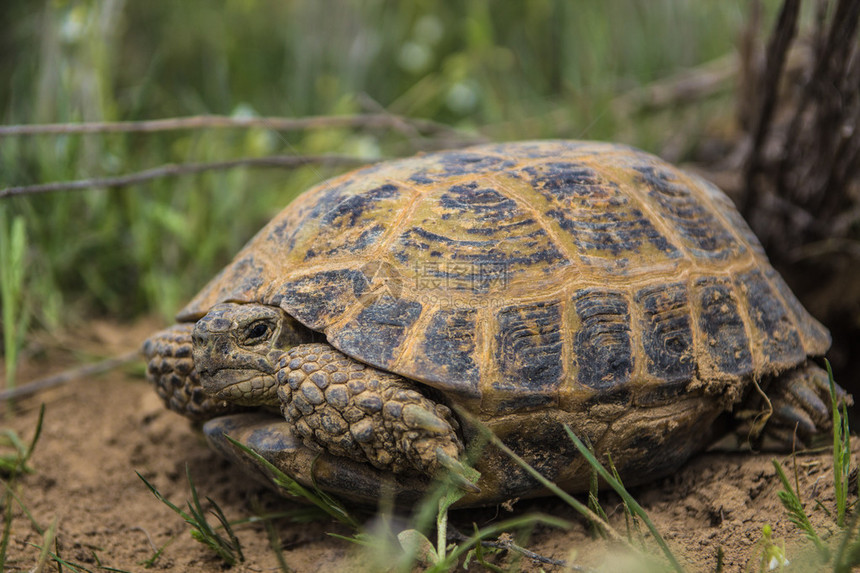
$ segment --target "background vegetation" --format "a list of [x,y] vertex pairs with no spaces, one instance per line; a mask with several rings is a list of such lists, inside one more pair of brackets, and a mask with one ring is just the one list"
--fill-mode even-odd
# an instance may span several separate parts
[[[683,161],[696,151],[702,132],[727,133],[734,124],[731,84],[692,104],[647,112],[626,104],[625,94],[684,69],[733,54],[749,8],[744,0],[612,0],[501,2],[462,0],[448,2],[211,0],[125,2],[121,0],[4,0],[0,13],[0,122],[7,124],[135,120],[204,114],[293,117],[380,112],[431,119],[495,140],[559,137],[619,140]],[[104,313],[123,320],[154,311],[168,318],[271,216],[302,190],[333,172],[310,166],[297,171],[240,169],[155,181],[129,188],[21,197],[0,201],[7,231],[0,233],[6,251],[11,247],[11,221],[22,221],[26,242],[20,296],[33,328],[52,329]],[[149,133],[0,137],[0,187],[126,174],[159,165],[277,154],[339,153],[372,159],[406,154],[443,143],[393,130],[330,129],[295,132],[231,129]]]

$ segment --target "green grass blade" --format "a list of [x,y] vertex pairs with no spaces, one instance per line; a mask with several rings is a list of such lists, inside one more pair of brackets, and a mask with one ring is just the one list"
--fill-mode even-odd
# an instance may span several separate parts
[[238,551],[234,552],[237,548],[227,541],[222,538],[210,525],[200,504],[196,489],[188,476],[192,492],[192,500],[187,504],[193,520],[188,522],[192,527],[191,533],[193,537],[210,548],[229,565],[232,566],[241,560],[237,556]]
[[779,462],[774,458],[772,462],[778,476],[783,486],[783,491],[778,492],[778,496],[789,515],[790,521],[803,531],[806,536],[816,547],[823,556],[828,556],[830,552],[815,530],[811,523],[802,506],[802,502],[792,487]]
[[0,535],[0,571],[6,571],[5,564],[8,547],[11,536],[12,524],[14,514],[12,508],[12,491],[7,487],[6,492],[4,496],[3,531]]
[[565,502],[587,519],[595,521],[615,540],[623,543],[635,550],[612,526],[584,504],[549,480],[532,467],[506,445],[488,428],[472,415],[461,408],[455,408],[457,413],[472,424],[484,437],[487,441],[510,457],[513,461],[528,473],[543,486]]
[[[89,573],[94,573],[94,570],[88,568],[80,564],[66,560],[56,553],[49,551],[46,552],[47,557],[58,565],[58,570],[62,571],[66,568],[73,573],[78,573],[82,572]],[[127,570],[99,564],[96,569],[99,571],[106,571],[116,573],[132,573]],[[30,545],[41,551],[43,550],[44,544],[41,546],[31,543]],[[37,571],[40,569],[34,568],[33,571]]]
[[[484,549],[483,542],[476,542],[471,552],[467,554],[463,567],[467,570],[469,562],[469,556],[474,555],[476,562],[483,567],[495,573],[504,573],[504,570],[494,564],[487,562],[484,556]],[[473,537],[478,536],[480,532],[476,524],[474,524],[474,532]]]
[[231,443],[245,453],[249,455],[271,472],[275,484],[297,497],[301,497],[314,504],[336,520],[347,525],[356,530],[361,530],[361,525],[346,509],[346,508],[332,497],[327,495],[324,497],[310,490],[288,476],[258,453],[229,436],[225,436]]
[[275,528],[270,519],[265,519],[263,522],[272,551],[275,555],[279,568],[282,573],[293,573],[294,570],[289,566],[283,553],[282,547]]
[[[11,486],[11,484],[3,480],[0,480],[0,484],[2,484],[6,491],[18,505],[23,513],[28,519],[30,522],[31,526],[39,535],[43,535],[44,531],[43,527],[39,525],[35,518]],[[1,567],[0,571],[2,571]]]
[[364,547],[374,547],[374,541],[373,537],[362,533],[358,533],[351,536],[347,536],[335,533],[327,532],[326,535],[333,538],[349,542]]
[[188,522],[192,519],[187,513],[164,497],[157,488],[148,481],[143,475],[138,472],[135,472],[157,499],[163,503]]
[[8,218],[6,205],[0,205],[0,297],[2,301],[3,345],[5,364],[5,389],[14,389],[16,385],[17,361],[19,351],[22,345],[22,339],[27,327],[28,314],[23,304],[23,286],[25,279],[25,256],[27,239],[24,218],[19,215],[13,218],[10,225]]
[[41,404],[35,431],[30,443],[27,447],[21,462],[22,468],[26,468],[26,465],[33,453],[40,438],[42,431],[45,413],[45,403]]
[[860,563],[853,559],[859,556],[856,549],[860,546],[860,538],[854,538],[854,532],[860,519],[860,512],[855,512],[849,525],[844,531],[835,555],[834,556],[834,573],[840,573],[847,572]]
[[10,445],[15,450],[18,459],[26,453],[26,447],[23,442],[14,430],[7,429],[0,432],[0,433],[4,438],[6,443],[3,445]]
[[137,471],[138,476],[156,497],[160,501],[185,520],[191,528],[190,534],[194,539],[208,547],[231,566],[244,559],[238,539],[234,534],[220,508],[211,498],[206,498],[213,506],[213,513],[225,527],[230,540],[226,540],[216,532],[208,522],[199,500],[199,496],[190,474],[188,467],[186,465],[186,473],[192,497],[187,503],[188,513],[168,500],[147,480]]
[[33,570],[36,571],[41,571],[44,569],[50,554],[50,548],[55,542],[58,520],[55,516],[50,525],[43,535],[42,544],[39,555],[37,559],[37,563]]
[[6,430],[0,433],[7,443],[14,448],[15,453],[10,455],[4,455],[0,456],[0,471],[11,479],[15,479],[19,475],[23,473],[33,473],[34,470],[27,465],[28,462],[34,451],[40,437],[43,425],[45,410],[45,405],[42,404],[33,438],[31,440],[29,445],[25,445],[16,432],[10,430]]
[[685,571],[673,554],[648,515],[618,480],[609,473],[567,425],[564,429],[581,454],[610,486],[619,494],[628,506],[646,525],[675,571],[681,572]]
[[207,496],[207,501],[212,505],[212,509],[210,511],[218,520],[222,527],[229,537],[229,546],[235,549],[239,561],[244,562],[244,557],[239,540],[219,505],[213,500]]
[[419,531],[425,531],[429,529],[438,517],[439,505],[447,492],[446,484],[440,480],[434,484],[424,496],[412,518],[412,527]]
[[307,505],[288,510],[261,514],[257,514],[234,520],[230,522],[231,526],[241,525],[251,523],[263,523],[280,519],[284,519],[294,523],[306,523],[320,520],[328,514],[321,511],[317,506]]
[[840,528],[844,526],[847,503],[847,493],[850,470],[850,439],[847,414],[844,403],[841,411],[831,366],[829,361],[825,359],[825,364],[828,376],[829,388],[831,400],[833,435],[833,469],[834,491],[837,507],[837,524]]
[[[644,539],[639,527],[639,523],[637,519],[636,514],[632,512],[626,501],[622,500],[624,511],[628,541],[632,542],[634,532],[636,533],[639,543],[644,546]],[[623,483],[615,465],[612,459],[611,455],[607,454],[607,457],[611,472],[613,476],[623,488]]]
[[160,557],[169,545],[175,541],[176,537],[172,537],[160,547],[156,549],[152,556],[147,559],[138,563],[146,569],[149,569],[154,566],[156,562]]
[[[599,477],[596,470],[592,468],[591,472],[588,496],[588,507],[605,521],[608,521],[608,517],[599,502],[598,496],[599,490]],[[593,538],[600,537],[605,539],[607,536],[606,532],[601,528],[597,522],[589,521]],[[631,540],[629,527],[628,523],[628,541]],[[589,442],[589,448],[593,448]]]
[[186,473],[186,478],[188,482],[192,498],[189,504],[189,510],[192,511],[192,515],[197,516],[203,516],[203,510],[200,503],[198,494],[190,472],[188,464],[185,465]]

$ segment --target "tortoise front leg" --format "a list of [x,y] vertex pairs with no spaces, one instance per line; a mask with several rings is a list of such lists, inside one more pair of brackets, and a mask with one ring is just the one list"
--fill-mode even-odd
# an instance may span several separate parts
[[263,482],[290,496],[294,495],[278,486],[276,477],[265,464],[235,447],[231,439],[249,448],[289,477],[309,488],[316,487],[344,498],[368,504],[376,504],[381,499],[392,495],[396,505],[412,506],[427,494],[428,481],[416,474],[398,474],[375,468],[369,464],[307,447],[297,435],[293,423],[264,412],[245,412],[216,418],[205,423],[202,429],[210,445],[223,456],[244,469],[252,476],[262,474]]
[[[432,476],[445,467],[462,476],[462,465],[457,461],[465,449],[456,432],[459,426],[448,407],[430,400],[415,389],[415,383],[396,375],[369,367],[352,359],[325,343],[302,344],[289,350],[279,361],[276,376],[279,398],[285,418],[293,422],[297,433],[309,447],[321,447],[330,453],[368,462],[375,467],[398,473],[414,470]],[[475,486],[461,480],[460,485],[473,491]]]

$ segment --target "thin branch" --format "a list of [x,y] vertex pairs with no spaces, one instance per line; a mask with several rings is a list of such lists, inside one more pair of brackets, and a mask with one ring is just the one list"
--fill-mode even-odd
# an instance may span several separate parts
[[[534,561],[546,564],[563,567],[571,571],[592,572],[597,571],[592,569],[573,564],[563,560],[554,559],[544,556],[515,544],[512,540],[506,540],[500,537],[496,540],[484,540],[480,542],[481,546],[494,549],[499,549],[518,553]],[[469,537],[454,527],[449,527],[447,537],[448,541],[462,543],[470,540]]]
[[66,370],[58,374],[41,378],[14,388],[0,391],[0,402],[14,399],[35,394],[43,390],[64,384],[77,379],[94,376],[116,368],[139,359],[141,354],[136,350],[122,355],[109,358],[96,363],[88,364]]
[[498,541],[481,541],[482,546],[496,549],[500,549],[518,553],[536,562],[562,567],[568,571],[587,572],[597,571],[596,570],[573,564],[566,561],[546,557],[537,553],[517,545],[511,541],[496,540]]
[[393,129],[401,131],[406,124],[426,134],[453,134],[463,139],[480,139],[480,137],[464,133],[452,127],[433,121],[399,116],[386,113],[334,116],[315,116],[299,118],[267,117],[238,117],[210,115],[137,121],[41,124],[0,126],[0,136],[22,136],[52,134],[75,134],[145,132],[155,132],[194,129],[221,128],[247,128],[258,127],[281,131],[293,131],[311,129],[343,128]]
[[422,136],[417,126],[406,121],[400,116],[391,113],[381,104],[375,100],[365,92],[361,92],[357,97],[364,110],[369,114],[384,115],[390,118],[396,123],[395,129],[409,138],[421,138]]
[[238,167],[266,167],[295,168],[311,164],[330,166],[346,165],[351,166],[367,164],[371,162],[364,158],[336,155],[302,156],[277,155],[263,157],[245,158],[216,162],[169,164],[121,176],[57,182],[11,187],[0,190],[0,199],[13,196],[46,193],[60,191],[70,191],[94,188],[112,188],[129,186],[164,177],[174,177],[207,171],[232,169]]

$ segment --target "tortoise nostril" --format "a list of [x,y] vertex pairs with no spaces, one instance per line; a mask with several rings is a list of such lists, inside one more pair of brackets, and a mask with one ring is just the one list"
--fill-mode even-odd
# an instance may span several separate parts
[[197,345],[204,343],[209,337],[205,325],[198,322],[195,327],[192,333],[192,344]]
[[233,326],[233,322],[228,319],[218,317],[208,321],[207,327],[210,332],[217,333],[229,331]]

